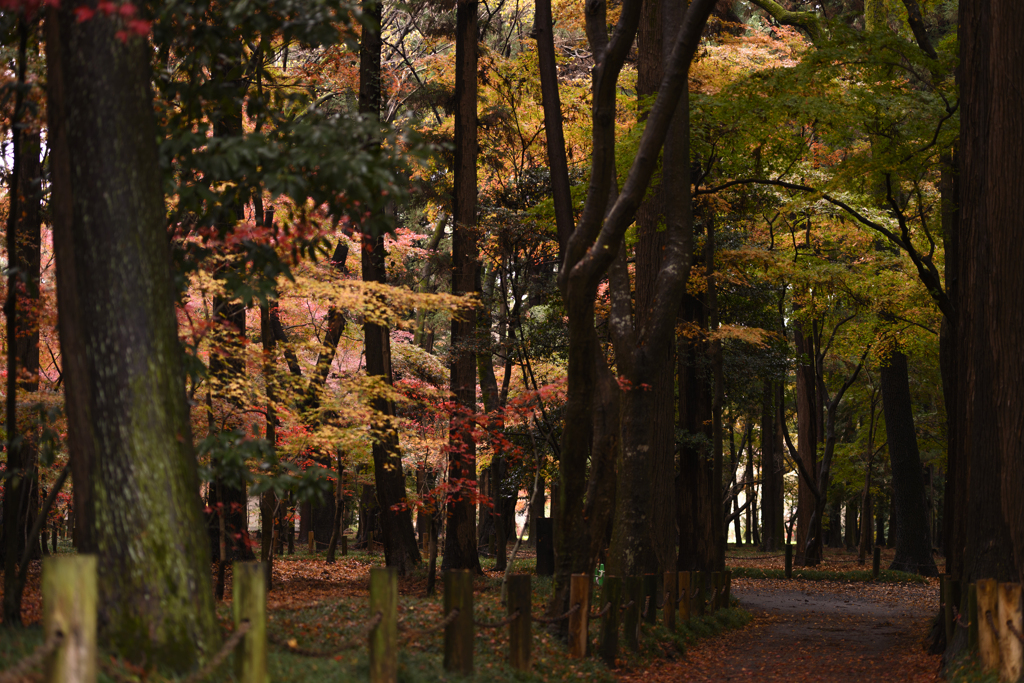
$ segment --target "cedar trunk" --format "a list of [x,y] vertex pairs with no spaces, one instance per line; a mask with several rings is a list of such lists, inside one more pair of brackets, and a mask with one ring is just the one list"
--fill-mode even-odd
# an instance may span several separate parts
[[909,383],[907,357],[897,349],[889,355],[888,362],[880,368],[880,380],[892,474],[896,553],[890,568],[935,577],[938,572],[933,560],[922,469],[914,426]]
[[[446,503],[447,527],[442,568],[481,571],[477,549],[475,509],[476,463],[471,415],[476,411],[476,365],[473,344],[476,316],[475,310],[463,310],[451,323],[451,355],[450,385],[458,412],[451,417],[449,440],[449,485],[451,490]],[[456,27],[454,217],[452,245],[452,294],[461,295],[477,292],[479,288],[479,265],[477,256],[476,196],[477,160],[477,47],[478,2],[474,0],[458,0],[456,14]]]
[[966,498],[961,508],[967,519],[961,582],[990,577],[1002,581],[1019,580],[1024,552],[1024,452],[1024,413],[1020,409],[1024,370],[1018,356],[1024,336],[1024,311],[1019,304],[1024,288],[1024,269],[1020,268],[1024,243],[1020,239],[1024,202],[1024,118],[1019,114],[1024,75],[1018,66],[1024,57],[1019,36],[1024,27],[1024,15],[1014,0],[976,0],[959,4],[961,104],[960,135],[960,215],[958,243],[956,350],[956,425],[958,477],[967,480]]
[[[411,509],[405,505],[406,497],[405,483],[393,402],[387,396],[377,396],[370,403],[377,416],[371,429],[375,484],[386,566],[396,568],[402,576],[421,562],[413,526]],[[381,102],[381,36],[382,2],[369,6],[370,24],[364,26],[361,39],[359,109],[361,113],[374,119],[379,117]],[[366,372],[369,377],[380,377],[389,388],[393,385],[390,335],[387,327],[367,321],[364,325]],[[386,252],[383,235],[363,235],[361,257],[362,279],[367,282],[386,283]],[[329,516],[331,529],[328,538],[333,535],[337,524],[337,501],[329,501],[336,503]]]

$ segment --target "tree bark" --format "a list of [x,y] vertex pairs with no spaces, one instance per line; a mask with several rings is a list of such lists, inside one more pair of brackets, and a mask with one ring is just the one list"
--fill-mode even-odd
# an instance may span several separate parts
[[574,228],[574,222],[561,109],[553,35],[551,0],[536,0],[532,36],[536,38],[547,151],[551,180],[557,232],[560,249],[559,260],[564,262],[567,243]]
[[931,539],[921,465],[913,419],[909,383],[907,357],[898,349],[892,352],[880,370],[880,381],[892,475],[895,518],[896,553],[890,568],[935,577],[938,572],[931,553]]
[[149,45],[142,38],[117,39],[115,22],[105,20],[77,21],[70,6],[50,7],[47,20],[48,115],[53,187],[52,211],[70,451],[79,552],[99,555],[99,623],[104,644],[120,656],[177,671],[189,669],[216,652],[219,641],[184,382],[183,364],[174,311],[175,293],[156,140],[157,132],[152,102]]
[[989,577],[1002,581],[1020,581],[1020,568],[1024,563],[1024,500],[1020,495],[1024,481],[1024,417],[1020,410],[1020,396],[1024,388],[1024,370],[1017,357],[1024,333],[1020,296],[1024,290],[1024,271],[1020,267],[1023,245],[1019,238],[1024,199],[1019,189],[1024,185],[1024,125],[1019,106],[1024,76],[1017,67],[1024,55],[1018,38],[1024,27],[1024,15],[1012,0],[979,0],[959,4],[961,113],[960,124],[960,204],[956,365],[957,375],[956,426],[959,451],[968,472],[957,472],[968,481],[965,505],[967,534],[961,582]]
[[[678,570],[713,571],[715,561],[714,528],[721,525],[721,517],[716,511],[712,498],[713,466],[711,424],[712,387],[706,341],[682,336],[679,341],[677,355],[679,393],[679,429],[683,434],[679,459],[679,473],[677,477],[677,524],[679,535]],[[706,330],[703,303],[687,293],[682,307],[684,320]]]
[[[481,571],[477,549],[475,509],[476,463],[471,415],[476,412],[476,365],[473,345],[476,323],[476,311],[464,310],[451,324],[451,359],[450,382],[457,410],[463,412],[451,416],[449,439],[449,484],[451,492],[446,502],[447,527],[442,568]],[[476,203],[477,197],[477,47],[478,4],[477,0],[458,0],[456,12],[455,140],[454,225],[452,243],[452,293],[457,296],[479,291],[479,266],[477,251]]]
[[[421,561],[413,527],[411,509],[405,504],[407,500],[394,403],[387,396],[379,395],[370,402],[376,416],[370,431],[375,483],[386,566],[396,568],[403,577]],[[378,119],[381,105],[381,36],[382,2],[377,2],[368,8],[370,23],[363,26],[360,47],[360,76],[359,111],[372,119]],[[369,378],[379,377],[389,390],[393,384],[390,335],[387,327],[371,322],[364,322],[366,371]],[[387,279],[384,236],[363,234],[361,260],[362,279],[366,282],[386,283]],[[336,527],[336,508],[331,516],[331,526]]]
[[[817,408],[815,404],[815,373],[813,363],[814,354],[811,342],[805,336],[801,326],[798,322],[794,327],[795,348],[797,357],[796,380],[798,434],[797,455],[807,473],[816,478],[818,473],[817,456]],[[806,554],[806,545],[817,500],[811,487],[804,476],[800,476],[798,488],[797,533],[797,554],[795,559],[796,565],[805,566],[809,563]]]
[[[13,171],[10,178],[7,230],[8,276],[8,297],[4,307],[7,324],[7,403],[6,407],[7,443],[7,473],[13,476],[4,480],[3,525],[0,548],[4,569],[4,590],[3,619],[5,623],[20,624],[24,584],[19,577],[18,564],[24,553],[39,507],[37,429],[26,418],[18,419],[18,407],[22,393],[39,391],[39,326],[38,321],[41,236],[40,231],[40,206],[41,190],[40,131],[30,119],[24,91],[20,88],[15,94],[15,114],[12,124],[13,152]],[[17,82],[22,88],[26,85],[27,45],[32,30],[25,16],[18,18]]]
[[783,454],[775,448],[776,436],[778,432],[776,425],[775,384],[765,380],[763,389],[761,423],[761,452],[760,469],[762,485],[761,490],[761,549],[765,552],[774,552],[784,544],[783,502],[782,460]]

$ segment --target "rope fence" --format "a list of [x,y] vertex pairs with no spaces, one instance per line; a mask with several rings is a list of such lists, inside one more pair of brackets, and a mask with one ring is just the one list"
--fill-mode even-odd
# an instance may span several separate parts
[[250,622],[244,619],[239,626],[225,642],[218,653],[200,670],[186,679],[186,683],[198,683],[211,675],[237,647],[246,633],[250,630]]
[[496,622],[491,623],[474,620],[473,623],[477,628],[492,629],[506,626],[519,617],[520,610],[516,610],[515,612]]
[[[591,598],[596,588],[592,575],[576,574],[571,577],[567,611],[551,618],[532,614],[531,576],[522,573],[507,577],[507,615],[494,621],[474,618],[472,573],[467,570],[448,571],[444,577],[444,618],[417,629],[398,619],[398,577],[395,569],[373,568],[370,572],[369,608],[365,622],[350,622],[342,628],[351,636],[322,650],[302,647],[296,637],[268,630],[266,576],[264,563],[234,563],[232,597],[235,628],[203,666],[183,679],[187,683],[214,680],[232,656],[235,679],[244,683],[266,683],[270,647],[283,654],[324,659],[366,647],[370,658],[369,679],[372,683],[394,683],[398,675],[399,630],[407,637],[444,631],[444,669],[464,674],[473,673],[472,652],[477,643],[476,631],[507,629],[508,660],[516,670],[529,671],[532,666],[533,623],[559,626],[569,632],[569,657],[587,657],[592,621],[600,622],[600,646],[594,651],[606,661],[615,662],[621,632],[626,647],[636,650],[640,626],[640,605],[643,601],[655,616],[656,576],[604,577],[598,611],[591,611]],[[45,667],[44,683],[84,683],[93,680],[98,667],[114,680],[127,680],[116,661],[98,657],[96,645],[96,556],[80,555],[47,558],[43,566],[43,600],[47,640],[8,670],[0,672],[0,683],[16,683],[40,667]],[[661,603],[666,624],[674,627],[676,615],[683,619],[705,614],[705,603],[711,612],[728,604],[729,572],[666,572],[663,583],[666,588]],[[65,661],[75,660],[72,667],[63,666]]]
[[568,619],[580,609],[581,605],[578,603],[571,607],[568,611],[556,617],[551,617],[531,616],[532,620],[539,623],[550,624],[557,623]]
[[64,633],[58,630],[52,633],[45,641],[30,654],[24,658],[13,667],[0,674],[0,683],[16,683],[20,681],[28,674],[43,664],[46,659],[57,650],[64,640]]
[[408,636],[417,636],[424,635],[442,630],[446,628],[457,619],[460,613],[459,609],[453,609],[442,621],[435,625],[426,627],[421,629],[413,629],[407,626],[403,622],[398,622],[398,629]]

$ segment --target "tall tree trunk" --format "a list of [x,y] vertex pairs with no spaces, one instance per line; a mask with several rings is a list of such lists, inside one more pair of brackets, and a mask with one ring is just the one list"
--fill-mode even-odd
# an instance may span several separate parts
[[[396,567],[402,576],[421,562],[413,527],[411,510],[401,504],[407,499],[394,403],[387,396],[379,396],[371,401],[371,408],[378,414],[371,431],[375,486],[379,510],[386,567]],[[382,2],[377,2],[368,8],[370,23],[363,26],[360,47],[360,76],[359,111],[372,119],[378,119],[381,105],[381,38]],[[387,327],[367,321],[364,326],[366,369],[368,377],[379,377],[389,389],[393,384],[390,335]],[[364,235],[362,240],[361,259],[362,279],[367,282],[386,283],[386,251],[383,235]],[[332,516],[331,526],[336,528],[337,508]]]
[[931,553],[932,548],[921,465],[913,419],[908,373],[907,357],[898,349],[890,353],[880,370],[880,381],[892,475],[895,516],[896,553],[890,568],[935,577],[938,572]]
[[[816,387],[814,366],[807,363],[807,359],[814,359],[813,346],[810,339],[805,337],[803,328],[798,322],[794,327],[795,350],[797,355],[796,380],[798,436],[797,455],[809,476],[816,478],[818,473],[817,458],[817,419],[818,411],[815,403]],[[806,566],[808,562],[805,549],[817,500],[810,485],[804,476],[800,476],[798,488],[797,531],[797,551],[796,564]]]
[[978,0],[959,4],[961,112],[960,125],[960,213],[956,349],[958,457],[962,455],[969,471],[957,474],[968,479],[967,500],[963,502],[968,529],[961,582],[990,577],[1002,581],[1020,580],[1020,570],[1024,565],[1024,501],[1019,493],[1024,485],[1024,421],[1020,406],[1024,380],[1017,352],[1024,340],[1024,329],[1020,299],[1024,289],[1024,271],[1020,267],[1023,245],[1019,239],[1021,219],[1024,214],[1024,120],[1020,115],[1019,96],[1024,86],[1024,75],[1017,66],[1022,58],[1019,36],[1024,29],[1024,15],[1013,0]]
[[[210,434],[221,431],[245,432],[242,386],[246,372],[245,351],[246,323],[246,305],[237,299],[215,296],[213,300],[213,319],[212,346],[209,359],[209,374]],[[207,520],[211,551],[216,556],[220,548],[226,549],[225,557],[218,557],[221,563],[235,559],[250,560],[255,558],[248,539],[248,498],[245,484],[234,485],[235,477],[217,476],[208,489],[208,507],[213,510]],[[232,54],[218,55],[217,68],[225,94],[213,117],[214,136],[226,139],[238,138],[244,134],[241,102],[249,85],[240,79],[231,80],[230,75],[236,74],[243,60],[240,43]],[[224,193],[223,200],[232,220],[228,225],[222,226],[225,234],[232,234],[237,223],[245,220],[245,201],[239,188],[231,187]],[[238,270],[244,267],[234,259],[222,265],[223,270],[244,277]],[[222,419],[216,420],[214,409],[223,409]],[[221,536],[221,526],[225,528],[226,536]],[[218,595],[223,591],[218,582]]]
[[184,381],[183,363],[174,310],[175,297],[152,100],[149,44],[141,38],[118,39],[114,21],[76,21],[71,6],[48,9],[47,28],[48,109],[53,195],[52,210],[69,439],[80,552],[99,555],[99,620],[102,640],[115,654],[179,672],[194,666],[218,650],[218,633]]
[[765,380],[763,389],[761,423],[761,454],[760,469],[762,485],[761,490],[761,549],[766,552],[774,552],[784,544],[783,511],[782,463],[783,453],[775,448],[776,436],[778,432],[776,421],[776,407],[774,399],[775,384]]
[[[679,428],[684,435],[680,448],[679,473],[677,477],[677,521],[679,536],[679,547],[677,565],[679,570],[713,571],[715,559],[714,529],[721,526],[721,516],[713,503],[712,492],[713,466],[711,425],[712,381],[705,361],[707,345],[705,341],[682,336],[678,342]],[[683,320],[707,329],[703,303],[688,293],[683,301]]]
[[532,35],[536,38],[545,128],[546,146],[550,172],[557,233],[560,249],[559,260],[565,262],[567,242],[574,229],[574,223],[561,109],[553,35],[551,0],[536,0],[533,30]]
[[754,497],[754,451],[752,439],[753,424],[748,421],[747,454],[744,476],[743,488],[747,503],[745,524],[746,530],[746,543],[749,545],[757,542],[757,533],[755,528],[756,520]]
[[39,385],[39,341],[40,213],[41,181],[40,132],[30,118],[25,96],[28,40],[33,29],[23,15],[18,20],[19,45],[17,59],[17,80],[20,87],[15,96],[15,112],[12,124],[14,165],[10,180],[7,229],[8,277],[8,297],[4,307],[7,324],[7,473],[12,476],[4,480],[3,543],[0,549],[4,567],[4,592],[3,619],[5,623],[20,624],[23,584],[19,579],[18,565],[23,555],[39,507],[37,430],[23,415],[19,421],[18,406],[25,392],[37,393]]
[[[454,228],[452,242],[452,293],[459,296],[479,291],[479,266],[477,255],[476,201],[477,195],[477,48],[478,0],[458,0],[456,14],[455,137]],[[449,438],[449,484],[454,493],[446,503],[447,527],[442,568],[481,571],[477,549],[474,495],[476,482],[475,445],[472,434],[472,421],[468,415],[452,415]],[[476,365],[473,345],[476,323],[476,311],[466,310],[451,322],[451,388],[458,410],[472,415],[476,409]]]
[[[710,345],[710,357],[713,379],[712,419],[713,476],[711,494],[711,502],[717,522],[714,528],[715,534],[714,539],[715,571],[725,571],[725,559],[726,530],[721,521],[724,517],[722,508],[723,494],[723,429],[724,381],[721,339],[714,339]],[[708,273],[707,293],[710,331],[718,330],[719,322],[719,309],[717,299],[717,280],[714,267],[716,249],[714,216],[710,215],[707,221],[707,237],[705,247],[705,266]]]

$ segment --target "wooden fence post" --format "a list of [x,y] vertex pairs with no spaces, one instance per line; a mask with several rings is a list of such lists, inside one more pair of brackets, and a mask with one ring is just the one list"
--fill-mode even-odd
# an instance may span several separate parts
[[316,555],[316,546],[315,535],[313,531],[308,531],[308,550],[311,555]]
[[620,618],[620,611],[622,584],[622,578],[605,575],[603,582],[599,605],[601,610],[610,603],[609,611],[601,618],[600,633],[600,656],[609,667],[614,667],[618,649],[618,629]]
[[691,592],[692,572],[686,571],[678,572],[679,611],[679,619],[684,623],[688,622],[691,616],[691,606],[692,596]]
[[377,614],[381,614],[381,620],[371,631],[369,636],[370,656],[370,683],[397,683],[397,657],[398,653],[397,614],[398,591],[397,586],[397,570],[393,568],[372,568],[370,574],[370,619],[375,618]]
[[623,599],[627,606],[623,613],[623,634],[626,647],[632,651],[637,651],[639,646],[640,616],[643,600],[642,581],[639,576],[625,577],[623,584]]
[[982,666],[985,671],[997,671],[1000,667],[1000,653],[997,627],[1000,617],[998,610],[997,587],[996,579],[979,579],[976,583],[978,624],[979,630],[979,649]]
[[706,572],[700,571],[692,571],[691,587],[693,595],[691,602],[691,606],[692,614],[699,617],[703,617],[706,611],[705,607],[706,599]]
[[641,607],[642,610],[646,608],[643,618],[647,623],[652,624],[656,623],[657,597],[656,575],[652,574],[645,574],[642,579],[643,585],[643,603]]
[[510,652],[510,663],[514,669],[522,671],[529,671],[532,666],[531,636],[532,620],[532,607],[531,576],[527,574],[514,574],[509,576],[508,583],[508,613],[513,615],[518,609],[519,615],[509,624]]
[[960,607],[961,597],[960,585],[958,581],[951,579],[949,575],[944,575],[942,585],[942,604],[944,627],[947,645],[952,642],[955,635],[956,620],[954,618],[954,611]]
[[1024,645],[1016,635],[1022,633],[1021,590],[1021,583],[1000,583],[998,587],[998,642],[1000,646],[1000,680],[1006,682],[1017,683],[1021,677],[1023,667]]
[[454,671],[467,675],[473,673],[473,576],[469,570],[447,570],[444,575],[444,614],[446,618],[454,608],[460,611],[458,615],[445,629],[444,650],[444,668],[449,671]]
[[785,546],[785,579],[792,579],[793,549],[792,544],[788,543]]
[[877,580],[879,576],[880,572],[880,560],[881,550],[880,546],[875,545],[873,553],[872,576],[873,579]]
[[730,608],[731,594],[731,570],[723,572],[723,602],[722,607],[726,609]]
[[677,572],[673,571],[664,572],[664,600],[663,625],[672,632],[676,627],[676,614],[678,602],[678,581]]
[[591,576],[587,574],[572,574],[570,581],[570,609],[579,604],[579,608],[569,616],[568,633],[569,656],[575,658],[583,658],[587,655],[588,635],[588,619]]
[[713,614],[717,611],[718,599],[718,589],[720,581],[719,572],[708,572],[705,576],[706,587],[708,597],[706,610],[708,614]]
[[977,595],[976,584],[972,583],[968,585],[967,598],[968,638],[968,645],[971,652],[977,652],[979,639],[978,618]]
[[234,666],[235,678],[242,683],[268,683],[269,678],[267,659],[266,604],[267,593],[266,586],[266,570],[263,562],[234,562],[232,572],[232,608],[235,630],[239,628],[244,621],[248,621],[249,629],[235,650]]
[[51,556],[43,560],[42,587],[44,632],[47,638],[59,631],[65,636],[61,644],[47,659],[45,667],[45,682],[50,683],[95,683],[97,675],[96,639],[97,607],[97,561],[95,555]]

